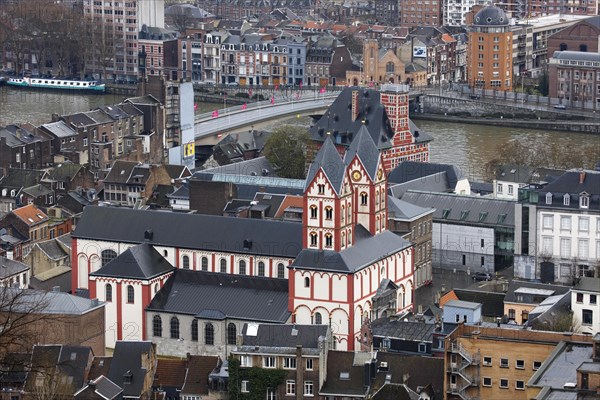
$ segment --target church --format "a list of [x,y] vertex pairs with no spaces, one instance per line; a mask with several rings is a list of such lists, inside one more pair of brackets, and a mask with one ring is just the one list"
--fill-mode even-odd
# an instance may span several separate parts
[[[172,284],[180,269],[201,276],[204,286],[211,278],[215,283],[226,276],[247,286],[256,284],[255,292],[270,289],[278,299],[282,283],[287,284],[287,310],[277,311],[280,323],[325,324],[331,325],[336,349],[353,351],[360,348],[360,330],[363,322],[373,317],[373,299],[382,285],[396,288],[395,300],[388,305],[388,313],[400,313],[413,310],[413,249],[411,243],[387,230],[387,184],[384,158],[364,123],[342,156],[331,137],[325,137],[308,171],[303,197],[303,222],[274,221],[120,208],[87,206],[72,236],[72,290],[106,302],[107,347],[113,347],[116,340],[154,340],[151,313],[159,299],[172,297]],[[186,308],[186,312],[196,319],[209,315],[227,319],[227,313],[213,308],[219,306],[212,304],[209,310]],[[201,304],[203,293],[189,291],[187,297],[179,294],[178,303]],[[193,320],[190,335],[198,340],[198,321]],[[221,282],[222,290],[233,290],[232,285]],[[177,338],[180,327],[177,321]]]

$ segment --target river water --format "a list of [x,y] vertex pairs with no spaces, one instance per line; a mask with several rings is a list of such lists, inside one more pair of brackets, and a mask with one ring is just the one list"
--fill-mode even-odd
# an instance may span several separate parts
[[[600,158],[600,136],[569,132],[524,129],[419,120],[415,122],[420,129],[435,138],[430,146],[430,162],[454,164],[462,170],[463,176],[478,179],[482,177],[485,163],[497,156],[497,148],[508,141],[517,138],[532,141],[551,141],[559,143],[565,147],[596,146]],[[66,114],[90,110],[103,105],[117,104],[127,97],[120,95],[112,95],[76,94],[51,91],[33,91],[16,89],[5,86],[0,86],[0,126],[18,122],[29,122],[37,126],[49,122],[53,113]],[[202,113],[221,108],[223,104],[207,103],[198,103],[197,113]]]

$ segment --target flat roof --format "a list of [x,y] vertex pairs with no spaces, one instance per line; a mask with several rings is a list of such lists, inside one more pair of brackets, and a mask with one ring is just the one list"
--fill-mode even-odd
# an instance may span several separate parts
[[520,287],[513,292],[519,294],[523,294],[542,295],[549,296],[553,295],[556,291],[545,289],[534,288],[524,287]]

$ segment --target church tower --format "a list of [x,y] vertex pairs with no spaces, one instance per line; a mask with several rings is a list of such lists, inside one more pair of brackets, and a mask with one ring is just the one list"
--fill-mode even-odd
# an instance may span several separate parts
[[364,70],[362,79],[364,83],[375,82],[378,80],[377,73],[379,66],[379,45],[377,39],[365,39],[363,46],[363,64]]
[[346,167],[330,137],[327,137],[321,148],[318,152],[309,170],[304,193],[303,232],[303,248],[311,249],[341,251],[351,245],[355,220],[352,211],[353,200],[350,183],[346,171]]
[[347,151],[344,160],[351,183],[352,189],[352,196],[353,212],[356,223],[360,224],[369,231],[371,235],[375,235],[387,229],[387,182],[381,155],[370,135],[365,125],[362,125]]

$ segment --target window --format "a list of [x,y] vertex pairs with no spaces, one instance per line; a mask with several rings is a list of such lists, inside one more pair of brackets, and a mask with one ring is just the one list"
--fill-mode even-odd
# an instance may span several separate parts
[[189,269],[190,267],[190,263],[189,256],[185,255],[182,258],[183,268],[185,269]]
[[588,239],[579,239],[578,242],[578,257],[583,260],[587,259],[589,256],[589,243]]
[[570,205],[570,195],[568,194],[564,194],[563,197],[563,205],[568,206]]
[[571,249],[571,239],[569,238],[561,238],[560,241],[560,257],[563,258],[568,258],[570,257]]
[[275,368],[276,366],[276,361],[274,356],[264,356],[263,359],[263,367],[266,368]]
[[162,320],[160,316],[156,314],[153,318],[153,336],[156,337],[161,337],[162,335]]
[[311,358],[307,358],[306,361],[306,370],[313,370],[313,359]]
[[210,323],[206,323],[205,326],[205,344],[208,345],[214,345],[214,326]]
[[507,389],[508,387],[508,379],[500,379],[500,388]]
[[317,207],[315,205],[311,205],[310,207],[310,211],[311,219],[316,219],[317,217]]
[[310,279],[309,277],[305,277],[304,280],[304,286],[305,288],[309,288],[310,286]]
[[583,293],[576,293],[576,302],[579,303],[583,303]]
[[111,284],[107,284],[105,287],[105,301],[110,302],[112,302],[112,286]]
[[561,219],[561,230],[571,230],[571,217],[566,216],[562,216]]
[[488,377],[484,377],[483,380],[483,386],[487,387],[491,387],[492,385],[492,378]]
[[515,365],[516,369],[523,369],[525,368],[525,364],[524,360],[516,360],[516,364]]
[[317,233],[315,232],[311,232],[310,235],[310,245],[314,247],[315,246],[317,246]]
[[221,260],[220,258],[220,272],[222,273],[226,273],[227,271],[227,263],[226,259],[222,258]]
[[285,267],[283,263],[279,263],[277,266],[277,278],[283,279],[284,277],[285,279]]
[[578,230],[584,232],[590,231],[589,230],[589,218],[585,217],[579,217],[578,222]]
[[418,346],[418,352],[421,353],[425,353],[426,351],[426,344],[424,343],[419,343]]
[[332,247],[332,243],[333,237],[331,233],[326,233],[325,236],[325,247]]
[[333,217],[333,211],[332,207],[327,206],[326,208],[325,206],[325,219],[327,220],[331,220]]
[[311,381],[305,381],[304,384],[304,395],[307,396],[312,396],[314,395],[313,390],[313,382]]
[[179,321],[177,317],[173,316],[171,319],[170,324],[170,335],[171,339],[179,339],[180,332],[179,331]]
[[552,204],[552,193],[547,193],[545,197],[546,204]]
[[533,365],[532,368],[534,371],[539,369],[541,366],[542,362],[540,361],[533,361]]
[[515,388],[518,390],[525,390],[525,388],[524,381],[518,380],[516,381],[515,382]]
[[592,325],[593,321],[593,311],[591,310],[583,309],[582,312],[582,317],[581,322],[582,320],[582,325]]
[[295,381],[293,380],[287,380],[286,383],[286,394],[287,396],[291,396],[295,395]]
[[318,187],[318,194],[325,194],[325,185],[323,184],[319,184],[317,185]]
[[553,251],[553,237],[549,237],[545,236],[547,237],[542,237],[542,253],[545,255],[552,255]]
[[248,355],[242,355],[240,358],[240,366],[243,367],[252,367],[252,357]]
[[276,400],[277,397],[275,389],[269,388],[267,388],[267,400]]
[[322,323],[322,317],[321,313],[317,312],[314,315],[314,323],[317,325],[321,325]]
[[258,263],[258,276],[265,276],[265,266],[264,262],[260,261]]
[[503,368],[507,368],[509,367],[509,363],[508,359],[504,358],[501,358],[500,361],[500,367]]
[[361,205],[363,205],[363,206],[368,204],[368,196],[366,192],[362,192],[360,195],[361,201]]
[[491,366],[492,364],[492,357],[484,357],[483,360],[483,365],[486,366]]
[[589,195],[582,195],[584,194],[580,195],[580,207],[583,208],[588,208],[589,206]]
[[227,343],[230,345],[235,345],[237,340],[237,328],[235,324],[233,323],[229,323],[227,327]]
[[198,320],[194,319],[191,324],[191,340],[194,341],[198,341]]
[[590,294],[589,297],[589,304],[597,304],[597,296],[592,294]]
[[101,252],[101,256],[102,266],[103,266],[117,257],[117,253],[115,251],[111,250],[104,250]]
[[502,183],[498,183],[497,186],[497,192],[500,194],[504,193],[503,192],[503,185]]
[[239,263],[239,274],[242,275],[246,275],[246,262],[244,260],[240,260]]
[[508,193],[509,195],[513,195],[514,193],[514,186],[512,185],[508,185]]
[[241,383],[241,392],[244,393],[248,393],[249,391],[249,381],[245,380],[244,379]]
[[202,271],[207,271],[208,269],[208,258],[206,257],[202,257],[201,260],[201,267]]
[[135,295],[134,288],[132,285],[128,285],[127,288],[127,303],[132,304],[134,303],[135,299]]
[[287,369],[296,369],[296,358],[294,357],[285,357],[284,360],[284,368]]

